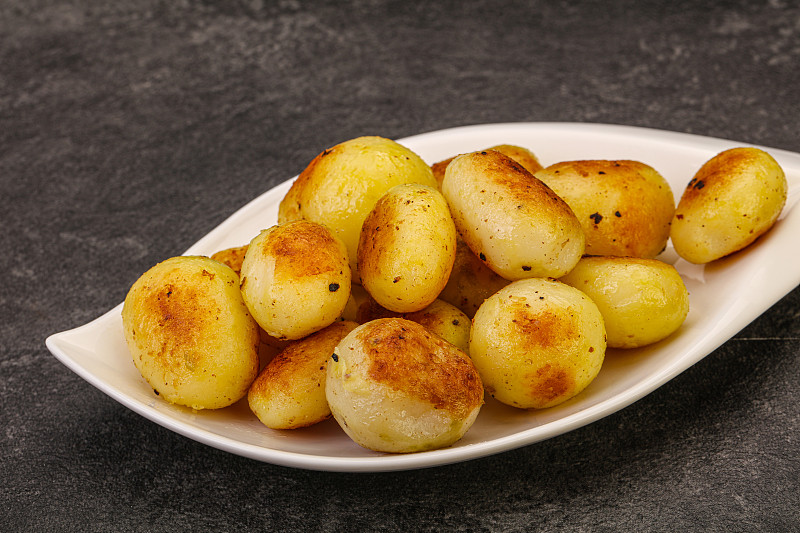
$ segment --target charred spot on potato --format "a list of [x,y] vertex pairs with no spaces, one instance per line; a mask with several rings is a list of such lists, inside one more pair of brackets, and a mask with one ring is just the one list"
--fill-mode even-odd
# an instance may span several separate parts
[[340,286],[338,283],[333,283],[329,284],[329,291],[331,292],[335,292],[339,290]]
[[598,224],[603,218],[604,217],[597,212],[596,212],[590,215],[589,214],[589,218],[593,220],[594,224]]

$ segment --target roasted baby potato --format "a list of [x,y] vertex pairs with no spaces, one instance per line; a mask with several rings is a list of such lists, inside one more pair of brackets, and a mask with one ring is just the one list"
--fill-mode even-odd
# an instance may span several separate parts
[[[527,170],[533,174],[543,168],[538,159],[533,152],[526,148],[520,146],[508,144],[500,144],[487,149],[497,151],[509,157],[519,163]],[[443,180],[447,165],[456,157],[454,156],[445,160],[434,163],[431,167],[435,178],[440,187]]]
[[676,252],[684,259],[692,263],[701,264],[710,262],[745,248],[770,229],[777,220],[786,202],[788,186],[784,171],[773,157],[765,151],[750,147],[738,147],[721,152],[704,164],[688,184],[681,197],[672,222],[671,239]]
[[461,438],[473,423],[483,403],[483,388],[479,374],[469,357],[459,349],[430,332],[420,324],[399,318],[388,318],[370,321],[355,329],[338,344],[327,366],[326,396],[334,417],[345,432],[359,445],[376,451],[400,453],[416,452],[449,446]]
[[325,394],[326,366],[331,354],[339,342],[359,324],[354,322],[338,321],[300,340],[291,343],[271,360],[258,375],[248,392],[248,402],[251,410],[263,424],[272,429],[293,429],[309,426],[329,418],[331,414]]
[[299,218],[306,219],[326,226],[344,243],[348,253],[353,279],[357,281],[356,251],[363,221],[379,199],[393,186],[406,183],[417,183],[437,187],[430,168],[417,154],[396,142],[382,137],[368,136],[348,140],[324,151],[314,158],[298,177],[279,206],[279,221]]
[[425,308],[419,311],[407,313],[396,313],[386,309],[370,298],[359,308],[358,317],[358,323],[365,323],[380,318],[388,318],[393,317],[407,319],[425,326],[428,330],[454,345],[466,353],[469,351],[469,338],[471,326],[470,318],[456,307],[442,300],[437,299]]
[[445,287],[439,295],[439,298],[457,307],[471,319],[484,300],[511,282],[487,267],[485,263],[476,256],[460,237],[457,241],[456,255],[452,271]]
[[393,187],[379,199],[364,221],[361,231],[357,251],[357,261],[361,284],[378,303],[389,310],[403,313],[421,310],[433,302],[446,284],[453,266],[456,252],[456,230],[446,201],[439,191],[433,187],[416,184],[406,184]]
[[532,278],[513,282],[486,300],[474,317],[470,345],[470,355],[481,376],[487,393],[501,402],[518,408],[545,408],[557,405],[577,395],[592,382],[600,370],[606,351],[605,329],[602,316],[596,305],[582,292],[558,281],[539,278]]
[[654,343],[667,337],[680,328],[687,316],[689,309],[689,294],[681,277],[673,266],[655,259],[589,256],[581,259],[574,269],[559,280],[582,291],[594,301],[603,316],[606,329],[608,346],[616,348],[634,348]]
[[124,301],[122,312],[124,335],[135,366],[155,392],[168,402],[199,410],[227,407],[242,398],[257,375],[259,362],[258,352],[259,336],[257,324],[248,311],[239,292],[237,275],[226,265],[205,257],[183,256],[168,259],[150,268],[133,284]]
[[450,205],[452,216],[459,233],[470,249],[496,273],[510,281],[530,277],[558,277],[566,273],[577,263],[584,251],[584,232],[577,218],[567,204],[543,183],[512,159],[495,151],[487,150],[458,156],[448,165],[442,185],[442,192]]
[[211,256],[210,258],[225,264],[231,268],[239,275],[241,270],[241,266],[248,247],[248,245],[230,248],[218,251]]
[[569,205],[582,225],[586,239],[586,254],[642,257],[653,258],[663,251],[669,238],[670,226],[675,207],[674,195],[668,183],[655,169],[641,162],[626,160],[580,160],[556,163],[536,173],[536,177],[545,183]]
[[304,220],[298,220],[274,226],[262,231],[250,243],[242,265],[240,286],[243,299],[255,319],[267,334],[280,340],[293,340],[302,338],[329,325],[339,317],[344,309],[350,295],[351,275],[347,253],[343,243],[322,225]]

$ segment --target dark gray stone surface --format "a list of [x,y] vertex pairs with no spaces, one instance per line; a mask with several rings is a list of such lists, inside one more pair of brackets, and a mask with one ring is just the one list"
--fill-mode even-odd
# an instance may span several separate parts
[[116,305],[139,274],[157,261],[183,251],[247,201],[298,172],[323,148],[358,135],[373,134],[394,138],[453,126],[492,122],[543,121],[619,123],[720,137],[800,152],[800,5],[795,1],[446,2],[372,1],[349,2],[149,0],[120,2],[10,0],[0,3],[0,198],[3,224],[0,260],[0,427],[0,523],[9,531],[463,530],[477,531],[800,531],[800,290],[796,289],[733,339],[662,388],[613,416],[544,443],[465,463],[417,471],[379,474],[324,473],[273,466],[221,452],[173,433],[124,408],[61,365],[44,347],[45,336],[86,323]]

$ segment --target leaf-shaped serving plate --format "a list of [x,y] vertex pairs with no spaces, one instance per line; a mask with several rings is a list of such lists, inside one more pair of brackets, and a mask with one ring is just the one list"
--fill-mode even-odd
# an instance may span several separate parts
[[[265,462],[294,467],[330,471],[388,471],[429,467],[477,458],[536,443],[596,421],[642,398],[709,354],[800,284],[799,210],[793,208],[800,197],[800,154],[761,146],[778,160],[788,176],[790,195],[781,218],[770,232],[744,251],[700,268],[678,259],[669,246],[660,258],[677,266],[690,292],[691,310],[681,330],[662,342],[635,351],[609,350],[600,374],[590,386],[570,401],[546,410],[517,410],[488,399],[474,425],[461,440],[449,448],[413,454],[383,454],[363,449],[350,440],[333,420],[300,430],[278,431],[266,428],[250,413],[245,400],[222,410],[197,412],[159,400],[134,367],[123,337],[120,305],[86,325],[50,336],[45,344],[60,361],[91,384],[139,414],[175,432],[217,448]],[[722,150],[747,144],[714,138],[624,126],[572,123],[514,123],[468,126],[427,133],[399,140],[431,164],[457,154],[501,144],[514,144],[531,149],[545,166],[559,161],[582,159],[634,159],[651,165],[668,180],[677,199],[700,165]],[[250,202],[184,253],[209,255],[221,249],[245,244],[261,230],[276,223],[278,204],[292,183],[288,180]]]

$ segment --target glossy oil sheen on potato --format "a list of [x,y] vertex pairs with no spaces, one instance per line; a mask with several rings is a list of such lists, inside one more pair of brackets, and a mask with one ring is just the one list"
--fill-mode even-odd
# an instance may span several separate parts
[[241,269],[241,292],[250,312],[267,334],[278,339],[299,339],[329,325],[340,316],[350,296],[351,276],[347,254],[343,243],[321,224],[300,220],[278,225],[262,231],[249,245]]
[[677,253],[689,262],[701,264],[715,260],[747,247],[772,227],[777,220],[786,202],[788,186],[784,171],[771,155],[760,149],[748,147],[739,147],[721,152],[702,166],[686,187],[677,206],[671,229],[671,239]]
[[185,256],[168,259],[149,269],[133,284],[124,301],[122,315],[125,338],[135,365],[150,386],[166,401],[197,409],[214,409],[230,405],[244,396],[258,371],[258,327],[246,308],[238,288],[238,278],[231,268],[209,258]]
[[436,187],[436,182],[429,166],[414,152],[392,140],[375,136],[365,136],[346,141],[324,151],[314,158],[298,177],[279,206],[279,222],[302,218],[325,225],[345,244],[354,276],[357,281],[356,251],[361,228],[364,220],[379,198],[394,186],[406,183],[418,183]]
[[370,321],[353,330],[337,347],[327,366],[326,394],[332,413],[343,430],[360,446],[378,451],[402,453],[423,451],[448,446],[459,440],[472,425],[483,403],[483,387],[478,373],[469,357],[451,344],[432,334],[420,324],[399,318],[387,318]]
[[330,412],[325,393],[326,367],[331,354],[339,342],[359,324],[341,320],[300,340],[292,342],[273,358],[258,375],[248,392],[248,403],[253,412],[263,424],[272,429],[293,429],[310,426],[330,417]]
[[405,184],[394,187],[380,198],[363,223],[357,250],[357,261],[361,284],[379,304],[390,310],[403,313],[421,310],[434,301],[446,284],[454,263],[456,251],[456,230],[446,201],[439,191],[432,187],[415,184]]
[[582,292],[558,281],[538,278],[532,278],[513,282],[486,300],[474,317],[470,345],[470,355],[479,371],[487,392],[501,402],[518,408],[546,408],[560,404],[578,394],[590,384],[600,371],[606,351],[605,330],[602,316],[596,305]]
[[681,277],[673,266],[655,259],[615,257],[584,257],[572,271],[559,280],[582,291],[594,301],[603,316],[606,329],[608,346],[616,348],[634,348],[654,343],[667,337],[680,328],[687,316],[689,309],[689,294]]
[[398,313],[387,310],[370,298],[362,304],[358,311],[358,323],[365,323],[375,319],[395,317],[410,320],[424,326],[431,332],[452,344],[466,353],[469,351],[469,338],[471,327],[471,322],[469,317],[456,307],[438,298],[423,310],[407,313]]
[[641,162],[626,160],[581,160],[556,163],[535,174],[569,205],[582,225],[586,238],[586,254],[642,257],[653,258],[663,251],[669,238],[670,226],[675,207],[674,195],[668,183],[655,169]]
[[585,245],[583,229],[569,206],[542,182],[512,159],[495,151],[488,150],[457,156],[447,167],[441,189],[450,206],[452,215],[460,235],[473,252],[495,272],[506,279],[513,280],[531,277],[558,277],[569,271],[581,257]]
[[[493,150],[501,153],[513,159],[531,173],[535,173],[543,168],[535,154],[531,150],[517,145],[507,144],[500,144],[488,148],[488,150]],[[449,158],[435,163],[431,167],[435,178],[440,187],[444,177],[445,171],[447,166],[455,157],[455,156]]]

